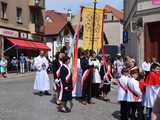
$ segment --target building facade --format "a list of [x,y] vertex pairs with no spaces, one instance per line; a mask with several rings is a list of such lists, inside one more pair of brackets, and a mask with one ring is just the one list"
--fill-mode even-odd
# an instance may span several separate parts
[[129,55],[135,58],[138,64],[141,65],[145,58],[154,58],[152,57],[159,59],[160,57],[160,42],[159,37],[160,31],[159,26],[160,28],[160,5],[154,5],[152,2],[152,0],[124,0],[124,16],[125,14],[124,21],[124,32],[128,32],[126,33],[128,34],[126,39],[128,39],[127,43],[125,44],[126,50],[126,55]]
[[108,43],[109,44],[105,46],[106,55],[107,54],[108,54],[112,56],[113,57],[117,55],[117,54],[121,54],[121,46],[123,42],[123,12],[109,5],[106,5],[104,9],[104,32],[106,36]]
[[53,58],[53,55],[54,57],[59,50],[64,46],[71,47],[72,42],[74,34],[74,30],[70,22],[71,20],[71,13],[66,14],[66,13],[59,12],[52,10],[47,10],[45,13],[45,42],[50,49],[50,51],[48,53],[48,57],[52,62]]
[[1,56],[4,56],[5,52],[5,49],[9,48],[7,44],[9,43],[8,38],[20,39],[25,40],[42,40],[44,31],[43,29],[44,23],[44,18],[45,4],[45,0],[4,0],[0,0],[0,50]]

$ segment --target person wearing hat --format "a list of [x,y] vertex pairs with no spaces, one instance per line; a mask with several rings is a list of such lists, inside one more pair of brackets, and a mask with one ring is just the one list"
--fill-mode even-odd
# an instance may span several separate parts
[[[138,81],[139,73],[139,68],[136,66],[134,67],[130,70],[130,78],[128,79],[127,88],[128,86],[127,90],[127,94],[128,110],[128,116],[130,116],[131,120],[143,120],[143,113],[142,100],[141,96],[142,98],[142,93],[140,88],[139,79]],[[136,113],[135,115],[136,111],[138,113],[137,116],[136,118]]]

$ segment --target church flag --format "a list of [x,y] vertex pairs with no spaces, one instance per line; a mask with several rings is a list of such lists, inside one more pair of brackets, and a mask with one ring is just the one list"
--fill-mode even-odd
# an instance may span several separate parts
[[[93,23],[94,9],[89,7],[84,7],[83,10],[82,15],[83,31],[83,49],[92,49],[92,39],[93,27]],[[95,22],[94,33],[95,31],[94,36],[94,50],[102,48],[101,47],[101,42],[103,35],[102,37],[103,29],[103,17],[104,13],[103,9],[96,9],[95,12]]]

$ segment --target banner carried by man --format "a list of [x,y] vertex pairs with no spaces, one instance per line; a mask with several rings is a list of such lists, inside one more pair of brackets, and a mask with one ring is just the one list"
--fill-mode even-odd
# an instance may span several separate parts
[[[92,47],[92,39],[93,35],[92,37],[93,31],[93,23],[94,9],[92,8],[86,7],[84,8],[83,9],[82,15],[83,29],[83,48],[86,49],[91,49]],[[103,9],[96,9],[95,12],[95,19],[94,34],[94,44],[93,48],[94,50],[102,48],[101,47],[101,40],[103,36],[102,37],[103,27]]]

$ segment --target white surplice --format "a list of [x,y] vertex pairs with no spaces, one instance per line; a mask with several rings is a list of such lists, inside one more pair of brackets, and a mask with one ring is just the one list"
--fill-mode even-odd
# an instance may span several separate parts
[[[126,93],[125,89],[126,91],[128,86],[127,85],[129,77],[124,75],[123,74],[119,80],[119,82],[120,86],[119,84],[118,95],[118,101],[127,101],[127,91]],[[122,86],[123,86],[123,87],[122,88]]]
[[73,89],[72,96],[75,97],[81,97],[82,96],[82,92],[81,83],[80,85],[82,78],[82,71],[80,63],[80,59],[78,59],[77,66],[77,78],[75,86]]
[[93,81],[91,82],[95,83],[99,83],[100,84],[102,82],[101,79],[99,72],[101,65],[98,59],[94,60],[89,59],[89,63],[90,65],[94,65],[93,74]]
[[34,67],[36,70],[36,76],[34,86],[34,90],[42,91],[46,91],[50,90],[50,83],[49,78],[47,73],[47,69],[49,65],[48,62],[48,60],[44,57],[39,56],[35,58],[34,61]]
[[[142,100],[142,94],[141,90],[139,86],[139,82],[133,78],[129,78],[128,81],[127,85],[129,89],[128,88],[127,97],[127,102],[141,102]],[[131,91],[133,91],[137,96],[138,94],[139,98],[138,100],[135,100],[134,95]]]
[[158,95],[159,90],[160,92],[160,87],[158,86],[146,86],[145,96],[144,105],[145,107],[152,108],[156,99]]

